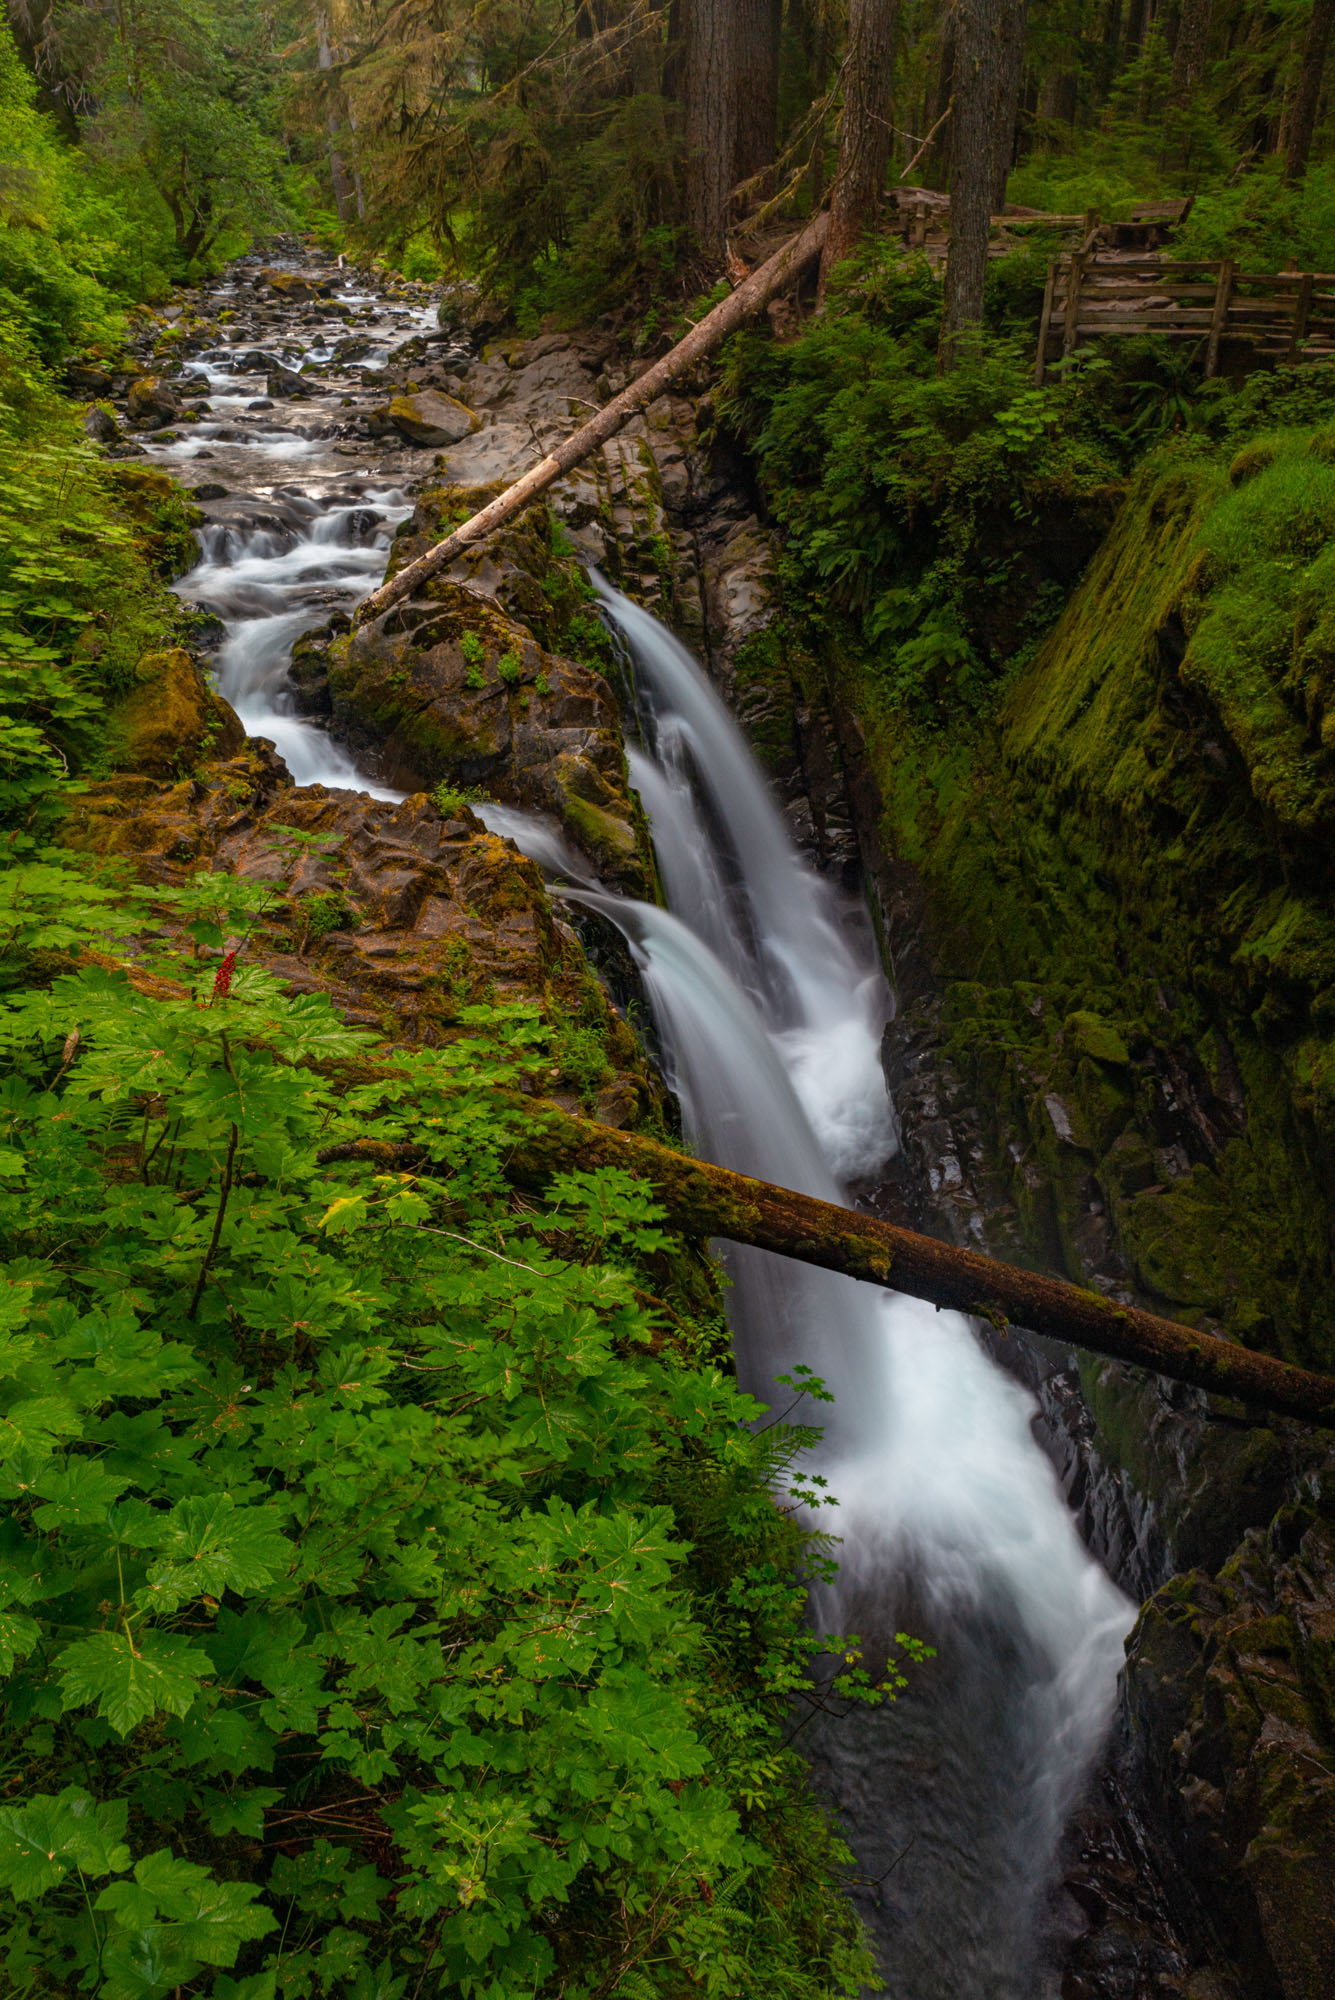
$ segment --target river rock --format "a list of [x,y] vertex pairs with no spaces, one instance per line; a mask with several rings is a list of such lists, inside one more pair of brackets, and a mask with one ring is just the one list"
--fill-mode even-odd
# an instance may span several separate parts
[[[279,976],[290,992],[325,992],[344,1019],[396,1044],[440,1045],[457,1039],[461,1009],[483,1001],[535,1002],[551,1025],[555,1052],[536,1079],[545,1096],[619,1126],[632,1122],[660,1101],[633,1035],[595,983],[576,936],[549,904],[538,869],[460,804],[443,814],[422,794],[397,804],[320,786],[296,788],[269,743],[251,741],[238,754],[169,785],[138,772],[84,787],[61,833],[66,844],[83,852],[119,855],[149,882],[180,882],[203,867],[273,885],[276,906],[246,937],[246,959]],[[572,1056],[578,1072],[566,1081],[560,1050],[560,1026],[575,1017],[592,1029],[606,1062],[602,1075],[589,1075],[588,1057]],[[315,847],[292,842],[291,831],[319,840]]]
[[111,412],[98,404],[92,404],[86,412],[83,421],[84,434],[96,443],[106,444],[118,442],[122,436],[120,428]]
[[254,282],[257,290],[266,291],[283,301],[292,303],[315,300],[332,288],[301,273],[272,270],[261,270]]
[[388,406],[389,418],[396,429],[411,444],[428,447],[440,447],[454,445],[481,428],[481,419],[464,404],[435,390],[427,389],[418,393],[394,398]]
[[268,399],[304,399],[312,393],[310,384],[298,373],[284,366],[273,366],[267,372],[266,386]]
[[170,424],[179,417],[179,404],[176,396],[158,376],[148,375],[136,379],[131,385],[127,398],[127,419],[134,430],[154,430]]
[[226,755],[242,748],[244,730],[232,707],[209,687],[196,661],[182,648],[144,655],[137,668],[137,687],[112,715],[110,731],[114,767],[155,777],[188,771],[208,752]]
[[335,733],[355,747],[378,748],[380,768],[388,782],[414,789],[435,785],[480,786],[502,803],[554,814],[604,876],[643,896],[651,879],[643,820],[629,791],[617,704],[604,678],[588,666],[546,650],[496,603],[460,584],[437,579],[429,602],[397,609],[352,633],[313,635],[297,647],[292,670],[304,707],[331,717]]

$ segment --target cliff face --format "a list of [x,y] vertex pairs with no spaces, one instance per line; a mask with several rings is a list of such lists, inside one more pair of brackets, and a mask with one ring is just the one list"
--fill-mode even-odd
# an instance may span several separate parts
[[[874,689],[846,665],[834,668],[831,692],[903,1004],[885,1051],[929,1225],[1319,1368],[1335,1366],[1335,909],[1332,555],[1335,491],[1326,432],[1265,438],[1224,468],[1196,459],[1163,462],[1144,473],[1048,642],[974,737],[919,732],[878,708]],[[1049,1442],[1095,1545],[1145,1606],[1131,1645],[1118,1785],[1141,1799],[1154,1828],[1148,1842],[1191,1966],[1218,1985],[1157,1984],[1151,1991],[1313,1996],[1335,1990],[1335,1619],[1331,1612],[1335,1461],[1320,1440],[1084,1358],[1047,1357],[1025,1363],[1047,1409]]]

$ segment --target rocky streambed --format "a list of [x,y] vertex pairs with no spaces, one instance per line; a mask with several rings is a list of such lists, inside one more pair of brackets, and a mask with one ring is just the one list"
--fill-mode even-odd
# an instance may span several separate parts
[[[898,1176],[861,1192],[876,1206],[1003,1255],[1053,1255],[1033,1223],[1068,1197],[1089,1082],[1037,1093],[1045,1130],[1004,1104],[982,1108],[947,1033],[932,911],[916,875],[882,844],[882,803],[857,718],[831,699],[817,670],[784,654],[769,543],[741,464],[699,447],[691,401],[666,399],[557,489],[550,504],[456,565],[428,595],[353,633],[348,614],[385,569],[422,549],[621,386],[632,366],[609,329],[478,346],[463,301],[454,319],[422,292],[387,293],[297,252],[236,265],[224,282],[186,300],[145,338],[142,375],[73,385],[114,402],[89,422],[146,493],[164,476],[181,484],[197,509],[202,560],[179,586],[204,612],[198,648],[151,661],[123,729],[122,773],[88,790],[68,831],[75,843],[132,857],[151,880],[209,865],[272,881],[283,901],[247,946],[298,989],[327,989],[347,1016],[404,1043],[447,1039],[472,1000],[531,998],[559,1028],[551,1094],[623,1124],[663,1103],[657,1077],[536,866],[505,837],[508,813],[545,830],[557,862],[641,895],[652,892],[653,861],[620,746],[625,664],[597,616],[584,573],[590,561],[665,619],[707,663],[768,760],[796,838],[823,869],[871,885],[900,1002],[884,1055],[904,1134]],[[1051,1913],[1045,1991],[1073,2000],[1189,1995],[1201,2000],[1310,2000],[1335,1989],[1335,1782],[1331,1762],[1335,1580],[1324,1450],[1294,1430],[1013,1338],[996,1351],[1035,1392],[1041,1436],[1096,1555],[1145,1608],[1131,1644],[1124,1705],[1111,1755],[1073,1824]],[[1181,1054],[1147,1080],[1153,1143],[1169,1168],[1224,1140],[1236,1107]],[[1133,1285],[1106,1194],[1082,1181],[1060,1255],[1084,1279],[1110,1291]],[[870,1921],[885,1924],[885,1893],[861,1890]]]

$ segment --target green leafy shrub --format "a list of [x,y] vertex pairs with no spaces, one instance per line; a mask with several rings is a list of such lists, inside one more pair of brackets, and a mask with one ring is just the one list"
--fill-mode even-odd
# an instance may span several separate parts
[[[541,1203],[511,1202],[500,1162],[532,1117],[527,1099],[501,1096],[549,1060],[532,1010],[473,1010],[461,1042],[383,1061],[317,997],[285,998],[274,980],[215,954],[266,889],[213,876],[180,892],[116,892],[46,858],[15,857],[0,879],[0,946],[11,984],[0,1022],[0,1449],[8,1511],[0,1569],[0,1652],[10,1782],[0,1814],[0,1958],[9,1992],[146,2000],[180,1988],[227,2000],[314,1996],[679,1994],[811,2000],[860,1989],[871,1969],[833,1875],[842,1857],[785,1741],[792,1703],[813,1690],[802,1581],[822,1549],[776,1501],[809,1433],[747,1428],[755,1409],[719,1369],[706,1331],[680,1345],[656,1300],[676,1251],[647,1190],[619,1173],[559,1175]],[[131,929],[139,939],[135,978],[76,956]],[[187,929],[211,963],[152,948],[154,924]],[[874,1699],[853,1647],[833,1693]]]
[[923,262],[879,247],[844,269],[833,307],[797,341],[778,347],[761,335],[740,336],[729,345],[717,404],[720,418],[757,456],[767,502],[784,537],[783,584],[790,612],[828,628],[832,612],[872,659],[887,701],[911,706],[922,718],[980,706],[994,680],[1041,637],[1106,522],[1107,507],[1086,501],[1105,487],[1119,468],[1062,385],[1033,389],[1030,352],[1000,337],[987,338],[962,366],[942,377],[935,366],[940,289]]
[[138,532],[121,510],[114,481],[80,430],[76,413],[59,397],[17,322],[0,314],[0,823],[50,808],[62,780],[94,764],[101,750],[107,706],[131,687],[140,655],[172,631],[177,607],[151,573]]

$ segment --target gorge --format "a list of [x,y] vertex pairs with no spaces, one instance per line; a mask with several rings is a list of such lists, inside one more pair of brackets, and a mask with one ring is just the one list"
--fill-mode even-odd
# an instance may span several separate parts
[[[1114,1808],[1090,1803],[1133,1609],[1080,1547],[1029,1422],[1039,1390],[1042,1433],[1098,1555],[1136,1595],[1165,1573],[1153,1501],[1100,1461],[1058,1355],[996,1350],[1027,1388],[1007,1380],[964,1324],[904,1300],[887,1308],[853,1282],[780,1266],[761,1252],[731,1252],[729,1313],[743,1386],[770,1402],[774,1375],[813,1366],[836,1397],[830,1413],[798,1403],[826,1432],[817,1462],[838,1504],[839,1581],[816,1592],[821,1626],[859,1631],[875,1658],[892,1648],[901,1623],[932,1638],[939,1660],[889,1712],[806,1724],[800,1741],[855,1850],[854,1896],[865,1908],[891,1990],[908,1995],[1110,1993],[1147,1970],[1163,1992],[1202,1948],[1204,1928],[1188,1891],[1136,1845],[1156,1811],[1144,1768],[1101,1779]],[[689,1137],[704,1156],[831,1199],[850,1181],[869,1199],[930,1215],[933,1188],[959,1204],[968,1185],[923,1111],[941,1053],[904,1065],[905,1032],[847,889],[824,887],[797,856],[753,759],[706,680],[662,623],[593,573],[603,612],[624,649],[631,781],[645,807],[670,917],[634,899],[634,839],[611,831],[585,780],[542,797],[498,746],[486,708],[508,692],[502,679],[479,701],[421,666],[420,618],[401,619],[414,651],[343,633],[347,612],[378,579],[394,526],[407,555],[439,500],[410,498],[432,458],[394,445],[387,470],[372,439],[341,460],[307,432],[327,416],[320,404],[279,405],[255,441],[216,440],[211,419],[253,403],[228,361],[260,334],[246,327],[184,367],[207,380],[214,411],[188,441],[146,447],[188,479],[202,448],[225,495],[201,487],[203,560],[177,588],[224,619],[216,682],[252,733],[274,740],[298,784],[399,800],[410,785],[489,774],[469,811],[537,860],[567,906],[597,911],[630,943]],[[594,477],[620,487],[620,525],[594,528],[585,483],[555,498],[576,539],[622,572],[674,521],[664,496],[677,475],[677,559],[668,588],[653,578],[655,603],[742,604],[742,620],[694,628],[716,654],[751,636],[764,589],[764,540],[739,494],[717,491],[702,527],[681,504],[702,462],[678,409],[672,428],[642,428]],[[437,338],[480,425],[442,463],[452,505],[469,472],[503,477],[537,426],[559,426],[588,375],[585,356],[547,338],[481,361]],[[462,572],[478,602],[523,607],[532,549],[473,556]],[[881,1077],[880,1042],[910,1088],[908,1143],[919,1173],[892,1165],[898,1126]],[[921,952],[883,868],[871,875],[896,956]],[[341,303],[367,314],[368,364],[382,363],[392,333],[378,301],[347,291]],[[838,762],[820,794],[800,799],[808,824],[839,825]],[[857,769],[841,804],[874,857],[880,825],[858,825]],[[317,370],[329,360],[328,334],[297,335]],[[813,765],[823,754],[818,713],[798,738]],[[244,301],[245,270],[209,303]],[[896,1314],[919,1317],[897,1360]],[[348,665],[376,644],[372,684]],[[1073,1854],[1080,1828],[1106,1848]],[[1150,1710],[1137,1718],[1144,1738],[1162,1727]],[[955,1085],[954,1119],[976,1116]],[[1130,1861],[1141,1876],[1129,1898],[1121,1876]],[[326,732],[344,721],[352,754]],[[295,685],[286,654],[299,641]]]

